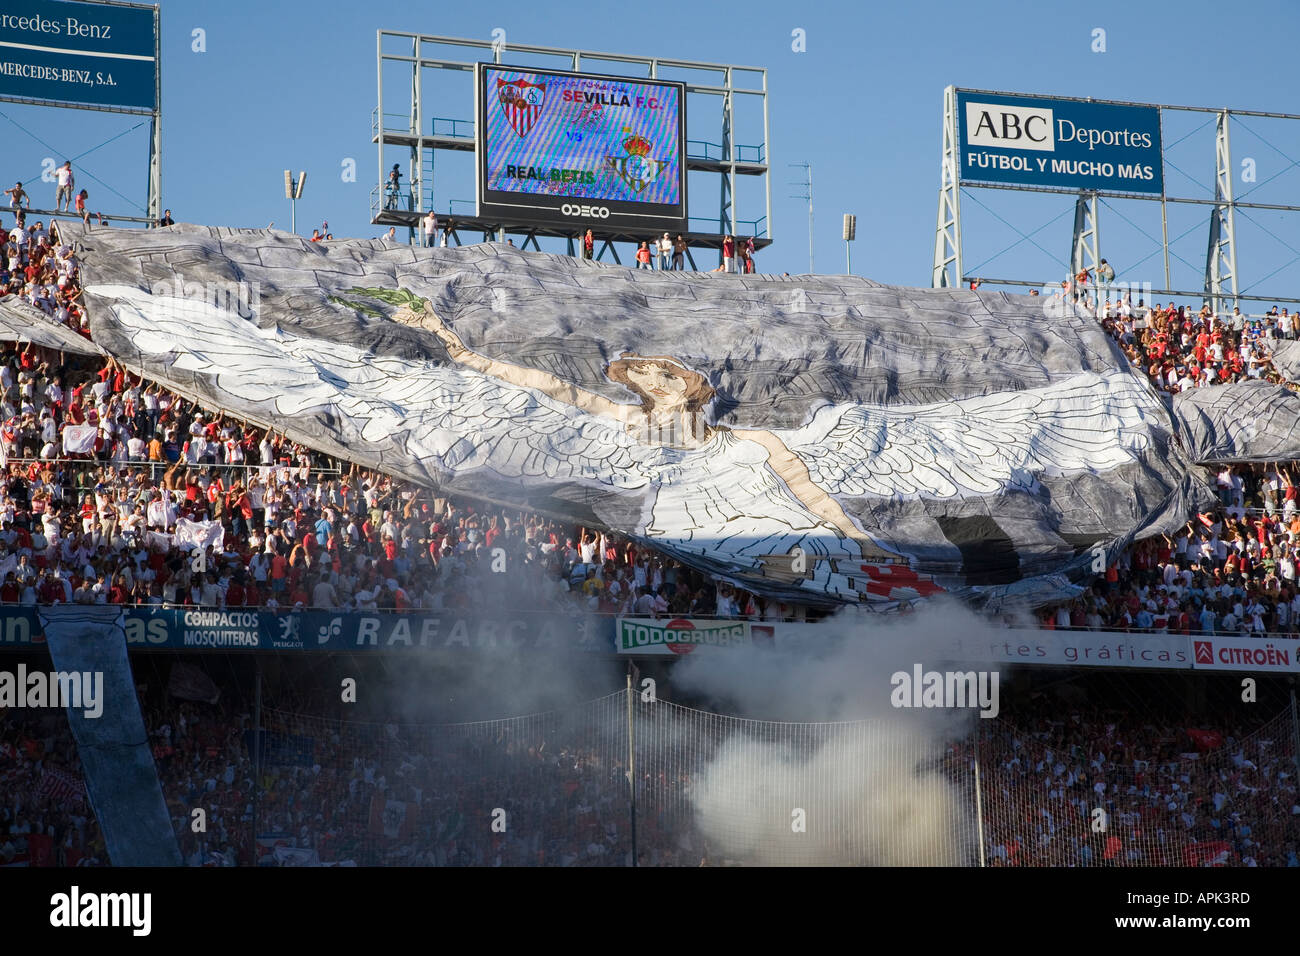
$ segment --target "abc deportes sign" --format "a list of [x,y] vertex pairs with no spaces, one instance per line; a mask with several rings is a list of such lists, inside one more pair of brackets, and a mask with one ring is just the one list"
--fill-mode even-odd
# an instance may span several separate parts
[[1159,195],[1163,190],[1159,108],[996,94],[957,93],[961,180]]

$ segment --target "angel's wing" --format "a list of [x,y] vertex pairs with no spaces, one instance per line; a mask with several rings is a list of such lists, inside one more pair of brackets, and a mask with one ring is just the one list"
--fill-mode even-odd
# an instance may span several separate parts
[[933,405],[885,407],[857,405],[823,406],[802,429],[775,432],[808,466],[812,479],[829,494],[899,498],[944,498],[992,495],[1012,488],[1033,489],[1039,474],[1055,476],[1082,471],[1104,472],[1133,460],[1150,445],[1153,422],[1162,420],[1149,390],[1124,372],[1103,375],[1083,374],[1064,384]]
[[586,480],[626,489],[646,487],[677,452],[637,442],[619,422],[595,416],[535,392],[463,367],[370,354],[347,344],[262,328],[198,300],[166,299],[129,287],[97,287],[93,291],[111,303],[119,324],[145,358],[174,370],[206,376],[220,397],[216,404],[235,412],[250,405],[271,409],[284,423],[334,428],[344,445],[395,442],[410,456],[435,471],[467,471],[486,467],[506,477]]

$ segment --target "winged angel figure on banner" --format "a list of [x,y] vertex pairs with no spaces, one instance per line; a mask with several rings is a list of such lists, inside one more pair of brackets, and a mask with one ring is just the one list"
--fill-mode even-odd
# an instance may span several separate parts
[[468,346],[427,301],[405,290],[353,289],[399,307],[393,319],[428,329],[443,342],[453,364],[387,356],[277,327],[262,329],[216,310],[195,317],[153,307],[144,291],[114,285],[93,290],[114,299],[117,318],[141,352],[162,355],[173,367],[206,374],[236,401],[270,402],[286,422],[305,415],[334,423],[346,441],[379,442],[404,433],[404,449],[432,472],[466,476],[482,468],[513,482],[578,482],[633,496],[644,502],[638,526],[616,529],[744,576],[759,576],[843,600],[898,600],[942,590],[936,583],[910,569],[908,556],[871,537],[840,501],[941,500],[1037,490],[1037,476],[1104,471],[1136,460],[1150,443],[1151,397],[1132,375],[1083,373],[1058,385],[927,405],[823,404],[795,429],[731,427],[715,423],[709,411],[716,392],[706,376],[675,356],[624,353],[607,364],[604,374],[635,397],[630,403],[610,400],[548,371],[488,357]]

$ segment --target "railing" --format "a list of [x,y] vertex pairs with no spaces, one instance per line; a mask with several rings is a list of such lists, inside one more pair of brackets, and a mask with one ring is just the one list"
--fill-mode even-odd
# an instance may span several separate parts
[[[410,135],[411,119],[409,113],[394,113],[384,112],[383,117],[384,124],[381,129],[378,106],[372,110],[372,136],[378,136],[380,132],[405,134]],[[390,120],[396,125],[388,125]]]
[[[584,607],[582,597],[560,597],[549,607],[499,609],[495,611],[476,611],[448,608],[437,609],[413,607],[402,610],[345,609],[336,606],[290,605],[280,604],[272,609],[266,605],[240,606],[194,604],[179,602],[123,602],[113,606],[142,611],[242,611],[264,614],[277,618],[293,613],[304,612],[361,617],[378,614],[406,616],[464,616],[500,614],[515,618],[563,615],[574,619],[664,621],[685,617],[696,623],[713,623],[746,622],[758,625],[789,624],[819,624],[818,619],[802,620],[791,617],[773,618],[760,615],[721,617],[714,615],[661,613],[647,615],[616,610],[606,611]],[[989,625],[996,630],[1021,633],[1034,632],[1048,633],[1125,635],[1133,638],[1154,637],[1224,638],[1266,641],[1300,638],[1300,629],[1288,631],[1254,632],[1193,629],[1186,631],[1176,629],[1060,628],[1011,626],[989,621]],[[3,620],[13,614],[28,614],[36,608],[54,606],[38,601],[34,604],[14,603],[0,604],[0,634],[4,633]],[[845,619],[839,618],[835,627],[827,626],[827,633],[838,640],[844,633]],[[453,589],[437,584],[432,590],[437,596],[449,593]],[[267,580],[255,582],[259,589],[272,587],[269,573]],[[34,566],[37,581],[44,576],[44,572]],[[287,592],[280,592],[267,597],[287,598]],[[0,650],[5,648],[4,640],[0,640]],[[871,639],[864,631],[862,639]],[[55,602],[62,605],[77,602]]]
[[409,188],[391,191],[386,184],[372,187],[370,194],[371,218],[373,219],[382,211],[397,211],[410,212],[415,211],[413,191]]
[[[81,220],[82,214],[74,210],[57,210],[34,208],[24,204],[20,209],[28,226],[34,225],[36,221],[53,223],[59,220]],[[148,217],[103,213],[104,225],[125,222],[153,227],[156,221]],[[0,206],[0,212],[14,218],[17,211],[11,205]],[[101,213],[91,212],[88,217],[91,227],[98,225],[98,217]]]
[[[755,239],[766,237],[766,229],[767,217],[763,216],[756,220],[735,220],[735,235],[744,237],[752,235]],[[711,217],[691,217],[687,220],[693,231],[708,232],[724,232],[727,228],[726,223]],[[697,223],[702,225],[699,229],[694,229]]]
[[[475,133],[474,122],[470,120],[438,117],[433,117],[431,121],[431,134],[435,136],[445,136],[473,140]],[[439,125],[449,132],[440,132]],[[462,129],[468,130],[462,133]]]
[[[440,117],[432,117],[430,123],[430,135],[470,140],[474,139],[474,122],[470,120]],[[372,137],[379,136],[381,132],[399,134],[408,136],[412,135],[411,128],[412,119],[409,113],[400,113],[384,112],[382,130],[377,106],[372,109]]]
[[[280,462],[270,465],[243,463],[191,463],[183,460],[176,462],[167,461],[156,462],[145,459],[118,459],[102,460],[95,458],[52,458],[8,457],[8,465],[24,465],[36,464],[44,466],[56,465],[81,466],[81,470],[108,467],[118,470],[135,468],[164,472],[174,467],[184,470],[224,469],[265,470],[286,470],[292,475],[302,475],[302,466]],[[341,467],[326,467],[308,466],[308,474],[327,475],[343,475]]]
[[[687,158],[719,162],[729,162],[722,145],[702,140],[687,140]],[[765,162],[765,145],[731,144],[735,162],[761,164]]]

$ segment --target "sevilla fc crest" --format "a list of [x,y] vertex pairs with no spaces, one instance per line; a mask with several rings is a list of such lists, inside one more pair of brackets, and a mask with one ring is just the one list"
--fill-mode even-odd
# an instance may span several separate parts
[[522,79],[507,82],[498,78],[498,98],[504,114],[508,121],[521,138],[527,135],[540,115],[544,100],[546,89],[545,84],[535,84]]

